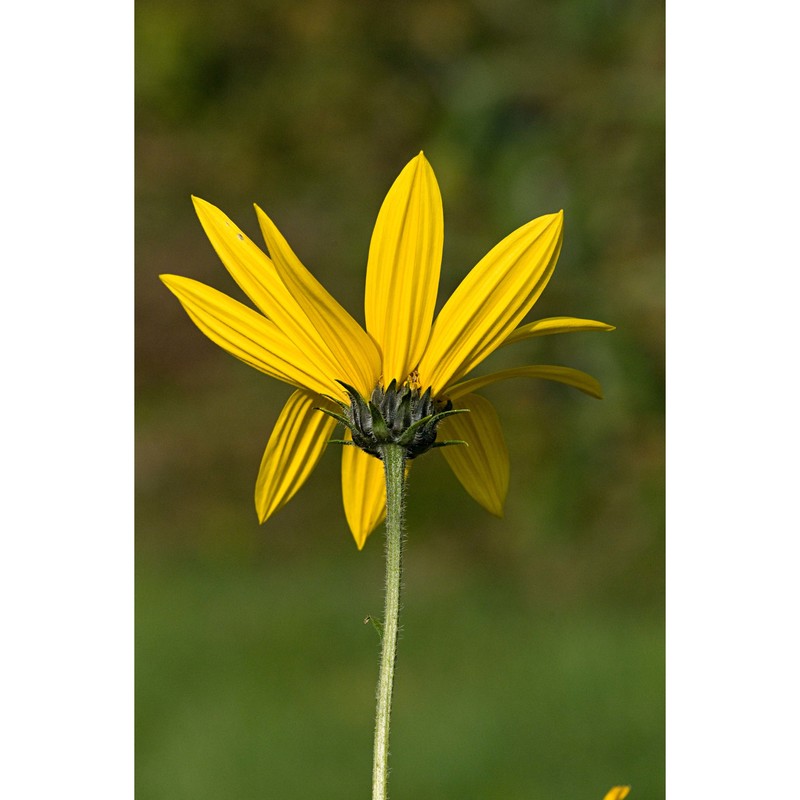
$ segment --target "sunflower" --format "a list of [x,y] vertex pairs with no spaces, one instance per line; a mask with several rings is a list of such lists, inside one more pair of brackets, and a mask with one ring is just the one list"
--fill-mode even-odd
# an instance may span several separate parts
[[[491,402],[476,392],[490,384],[512,377],[542,378],[567,384],[599,399],[600,384],[588,374],[563,366],[522,366],[472,378],[466,376],[498,348],[536,336],[588,330],[613,330],[612,325],[585,319],[558,316],[519,325],[542,293],[554,270],[562,246],[563,212],[538,217],[505,237],[467,275],[434,319],[443,245],[443,212],[439,186],[429,163],[421,152],[406,165],[388,192],[380,210],[371,239],[366,276],[364,329],[326,290],[302,264],[269,217],[256,205],[257,217],[269,254],[260,249],[221,210],[198,198],[192,198],[199,220],[222,262],[257,311],[196,280],[173,275],[160,276],[200,330],[219,346],[254,368],[295,388],[278,417],[262,459],[255,490],[256,511],[262,524],[291,499],[303,485],[329,445],[336,423],[353,418],[339,412],[356,407],[362,397],[385,403],[393,392],[425,401],[449,439],[469,445],[442,448],[443,456],[467,492],[490,513],[501,516],[509,479],[509,458],[498,416]],[[385,515],[384,469],[380,460],[357,446],[342,448],[342,486],[345,515],[359,550]],[[444,416],[442,409],[470,412]],[[352,431],[346,430],[346,444],[352,444]]]

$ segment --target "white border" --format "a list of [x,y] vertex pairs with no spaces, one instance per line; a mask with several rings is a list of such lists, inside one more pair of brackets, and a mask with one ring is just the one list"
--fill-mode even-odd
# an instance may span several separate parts
[[794,22],[775,0],[757,5],[677,2],[668,4],[668,292],[668,798],[787,797],[797,791],[798,627],[797,493],[798,405],[795,381],[797,354],[798,190],[797,76],[800,72]]
[[97,2],[14,4],[3,11],[4,46],[0,50],[3,96],[2,187],[3,249],[2,306],[3,517],[0,559],[0,608],[3,643],[0,725],[2,729],[0,796],[11,798],[133,798],[133,513],[132,509],[133,401],[133,170],[133,5]]

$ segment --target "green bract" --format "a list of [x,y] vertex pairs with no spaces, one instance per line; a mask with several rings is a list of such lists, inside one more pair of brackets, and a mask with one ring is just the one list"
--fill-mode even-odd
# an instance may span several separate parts
[[357,446],[370,455],[383,459],[383,445],[396,444],[403,448],[405,459],[413,459],[434,447],[465,443],[461,441],[451,441],[437,442],[437,427],[442,420],[451,415],[463,412],[469,409],[453,409],[451,401],[438,402],[433,399],[430,387],[423,393],[407,385],[397,388],[397,382],[393,379],[386,389],[379,385],[375,387],[368,402],[351,386],[341,381],[350,399],[350,405],[331,397],[341,408],[344,414],[338,414],[323,408],[319,409],[342,423],[351,433],[352,441],[341,441],[337,443]]

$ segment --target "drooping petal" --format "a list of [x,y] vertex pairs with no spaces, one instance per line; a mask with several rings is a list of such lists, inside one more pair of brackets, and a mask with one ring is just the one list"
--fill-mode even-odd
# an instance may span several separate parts
[[616,327],[599,321],[568,317],[554,317],[538,320],[521,326],[512,331],[499,346],[503,346],[537,336],[596,330],[605,331],[613,331]]
[[470,394],[460,398],[456,408],[468,408],[469,412],[448,417],[441,423],[439,439],[464,440],[468,445],[453,445],[442,448],[441,452],[465,490],[485,509],[496,516],[502,516],[509,483],[509,456],[497,413],[490,401],[478,395]]
[[602,389],[598,381],[590,375],[579,370],[562,366],[534,365],[507,369],[456,384],[446,390],[446,396],[454,401],[463,397],[468,394],[498,381],[516,377],[539,378],[562,383],[573,387],[597,399],[602,399]]
[[370,337],[343,307],[336,301],[299,260],[270,219],[260,208],[256,207],[259,223],[269,250],[281,279],[322,337],[341,369],[340,379],[350,383],[364,395],[368,395],[374,387],[380,375],[380,357],[374,343]]
[[421,152],[401,172],[390,189],[380,209],[371,240],[367,270],[365,296],[365,316],[367,329],[382,349],[383,382],[386,386],[394,379],[403,382],[421,357],[429,337],[435,308],[441,264],[443,241],[443,215],[441,195],[433,170]]
[[628,795],[630,791],[630,786],[618,786],[613,788],[605,795],[604,800],[624,800]]
[[281,279],[273,263],[266,254],[247,237],[236,224],[215,206],[199,198],[192,197],[196,212],[207,236],[224,265],[239,286],[258,308],[282,330],[299,348],[303,350],[331,380],[341,377],[340,371],[322,337]]
[[224,294],[195,280],[173,275],[161,275],[161,279],[176,296],[199,329],[215,343],[239,359],[270,376],[295,386],[319,393],[338,394],[341,387],[321,373],[317,364],[302,351],[270,320]]
[[294,496],[310,475],[325,451],[336,421],[317,409],[325,407],[335,411],[336,405],[315,394],[300,389],[292,394],[280,414],[271,435],[261,462],[255,489],[255,501],[259,522],[263,523]]
[[537,218],[513,232],[492,249],[469,273],[447,302],[435,321],[428,346],[419,364],[420,379],[423,385],[431,385],[435,394],[471,370],[497,348],[528,312],[540,295],[552,274],[561,248],[563,223],[563,212]]
[[[342,463],[342,491],[344,508],[348,524],[355,540],[358,550],[362,549],[368,536],[384,519],[386,512],[386,494],[383,462],[354,446],[343,446]],[[345,437],[350,440],[349,430]]]

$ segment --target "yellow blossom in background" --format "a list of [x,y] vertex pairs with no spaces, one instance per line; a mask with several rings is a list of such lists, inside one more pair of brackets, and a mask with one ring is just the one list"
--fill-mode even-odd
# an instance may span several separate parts
[[[444,420],[446,437],[469,444],[444,448],[442,454],[467,492],[489,512],[501,516],[509,482],[509,457],[494,405],[476,392],[491,383],[511,377],[536,377],[564,383],[595,397],[602,397],[599,382],[585,373],[563,366],[522,366],[468,379],[467,375],[498,348],[535,336],[589,330],[614,330],[606,323],[569,317],[550,318],[520,325],[553,274],[562,243],[563,212],[538,217],[505,237],[470,271],[434,320],[443,244],[443,212],[439,187],[430,165],[421,152],[401,171],[382,204],[371,239],[366,273],[365,330],[324,288],[302,264],[266,213],[255,207],[269,257],[215,206],[193,197],[199,220],[222,262],[257,311],[198,281],[173,275],[160,276],[199,329],[220,346],[249,365],[296,388],[276,421],[260,466],[255,493],[257,516],[262,523],[290,500],[308,478],[328,445],[337,421],[317,409],[339,410],[333,399],[345,401],[344,382],[368,398],[375,387],[396,383],[424,391],[430,387],[434,400],[470,411]],[[383,463],[356,447],[342,447],[342,490],[346,517],[359,550],[386,513]],[[628,791],[618,786],[605,800],[622,800]]]
[[624,800],[628,795],[630,791],[630,786],[618,786],[613,788],[605,795],[604,800]]

